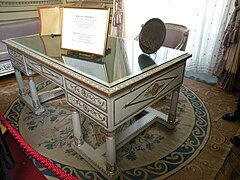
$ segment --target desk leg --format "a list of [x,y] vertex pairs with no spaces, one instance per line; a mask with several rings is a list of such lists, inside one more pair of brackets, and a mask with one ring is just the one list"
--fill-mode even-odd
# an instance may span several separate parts
[[18,84],[20,96],[25,96],[26,94],[26,92],[24,88],[24,84],[21,72],[19,70],[15,69],[14,68],[15,72],[15,76]]
[[43,106],[40,103],[37,92],[34,80],[33,79],[32,75],[28,76],[29,78],[29,85],[31,97],[28,93],[26,93],[25,87],[24,89],[24,84],[21,72],[19,70],[15,69],[15,74],[18,85],[20,96],[20,98],[28,108],[32,110],[36,115],[40,115],[45,110]]
[[41,104],[40,106],[40,103],[37,92],[34,80],[32,76],[27,77],[29,78],[29,83],[30,91],[31,95],[34,108],[36,109],[40,108]]
[[73,111],[72,114],[72,118],[73,130],[74,138],[74,142],[76,146],[80,146],[84,143],[83,139],[82,130],[81,124],[79,116],[79,112],[75,111]]
[[107,131],[106,136],[106,168],[108,173],[111,174],[115,172],[116,170],[116,148],[115,135],[114,131],[113,133],[108,133]]
[[176,89],[172,92],[172,96],[170,110],[168,117],[169,126],[168,127],[169,129],[173,129],[177,124],[178,122],[176,120],[176,115],[178,102],[180,87]]
[[43,111],[44,113],[44,108],[40,103],[40,102],[37,91],[33,76],[31,74],[29,77],[29,84],[30,92],[32,100],[32,102],[35,114],[40,115]]
[[90,164],[100,172],[108,179],[114,179],[119,175],[120,171],[116,164],[116,136],[115,132],[109,132],[105,131],[106,141],[107,142],[103,144],[96,148],[93,148],[91,145],[84,141],[83,135],[82,132],[82,125],[80,121],[80,116],[78,111],[74,109],[73,108],[72,115],[72,121],[73,127],[74,141],[72,144],[73,149],[78,153]]

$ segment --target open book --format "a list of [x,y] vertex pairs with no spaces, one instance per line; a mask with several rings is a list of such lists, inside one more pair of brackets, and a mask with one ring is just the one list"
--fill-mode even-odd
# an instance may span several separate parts
[[40,21],[40,35],[59,35],[61,34],[62,24],[62,13],[63,7],[39,7],[38,10]]

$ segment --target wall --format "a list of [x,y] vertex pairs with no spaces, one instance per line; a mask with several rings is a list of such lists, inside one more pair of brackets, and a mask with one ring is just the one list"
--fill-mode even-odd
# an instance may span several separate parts
[[[5,1],[0,1],[0,24],[14,21],[25,20],[38,17],[37,7],[40,6],[52,6],[67,5],[71,5],[77,2],[82,2],[78,0],[3,0]],[[100,2],[108,5],[105,6],[109,7],[109,4],[112,8],[112,0],[103,1],[101,0],[95,0],[93,1]]]

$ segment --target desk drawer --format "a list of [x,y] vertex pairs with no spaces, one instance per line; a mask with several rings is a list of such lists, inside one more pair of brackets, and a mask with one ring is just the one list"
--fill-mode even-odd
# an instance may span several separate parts
[[25,74],[27,73],[26,68],[24,64],[25,63],[24,56],[21,54],[20,54],[17,52],[11,49],[8,49],[9,54],[10,56],[11,62],[13,66],[14,67],[19,70]]
[[106,128],[108,128],[108,118],[107,116],[92,105],[87,102],[86,102],[82,99],[79,98],[75,96],[70,93],[66,92],[67,103],[68,102],[71,106],[73,106],[81,112],[88,116],[89,117],[97,123],[100,124]]
[[51,80],[60,86],[64,87],[63,86],[63,79],[62,75],[59,74],[54,71],[51,70],[45,67],[42,67],[42,75],[43,75]]
[[26,74],[26,70],[24,64],[20,63],[18,60],[11,58],[11,60],[12,66],[25,74]]
[[22,63],[23,65],[24,63],[24,56],[21,54],[20,54],[17,52],[11,49],[8,49],[8,52],[11,57],[12,58]]
[[27,66],[35,72],[37,72],[42,75],[51,80],[58,85],[62,87],[63,87],[63,76],[60,74],[46,67],[45,67],[38,63],[28,58],[26,58],[27,62]]
[[35,72],[39,72],[39,74],[42,70],[41,66],[42,67],[39,63],[38,63],[34,61],[33,61],[30,59],[26,57],[27,65],[27,66]]
[[65,80],[66,90],[69,91],[74,94],[78,97],[82,99],[84,99],[84,101],[86,101],[90,104],[91,104],[102,111],[107,112],[107,100],[102,98],[99,96],[93,93],[93,92],[86,89],[70,80],[69,81],[66,77]]
[[161,97],[172,91],[176,88],[180,86],[182,83],[185,66],[184,64],[179,67],[177,67],[167,72],[160,74],[156,77],[154,77],[144,82],[140,85],[138,87],[134,87],[123,95],[115,100],[114,103],[114,126],[116,126],[121,123],[128,118],[132,116],[137,112],[142,109],[142,111],[146,107],[153,104],[155,102]]

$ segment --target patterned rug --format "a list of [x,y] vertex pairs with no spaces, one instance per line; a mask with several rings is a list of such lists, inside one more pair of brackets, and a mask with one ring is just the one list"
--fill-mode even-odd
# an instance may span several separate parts
[[[177,118],[181,121],[174,130],[170,130],[156,122],[150,127],[117,151],[117,159],[118,165],[122,171],[118,179],[163,179],[170,176],[178,171],[194,159],[199,153],[205,145],[208,139],[210,131],[210,120],[208,112],[203,103],[198,96],[185,86],[182,86],[180,94],[177,113]],[[82,179],[104,179],[104,177],[94,169],[79,155],[70,147],[73,140],[70,108],[63,97],[44,103],[46,110],[41,116],[36,116],[19,100],[15,101],[5,115],[6,118],[30,145],[41,154],[49,159],[67,172]],[[86,141],[96,147],[104,143],[105,139],[103,135],[101,127],[93,123],[86,117],[82,116],[81,121],[83,125],[83,132]],[[170,96],[167,96],[167,98],[156,103],[152,107],[165,113],[169,111]],[[49,178],[54,178],[54,175],[35,161],[34,161],[39,169]],[[51,86],[50,81],[46,81],[38,85],[38,90],[41,91],[45,90]],[[123,125],[128,127],[128,124]]]

